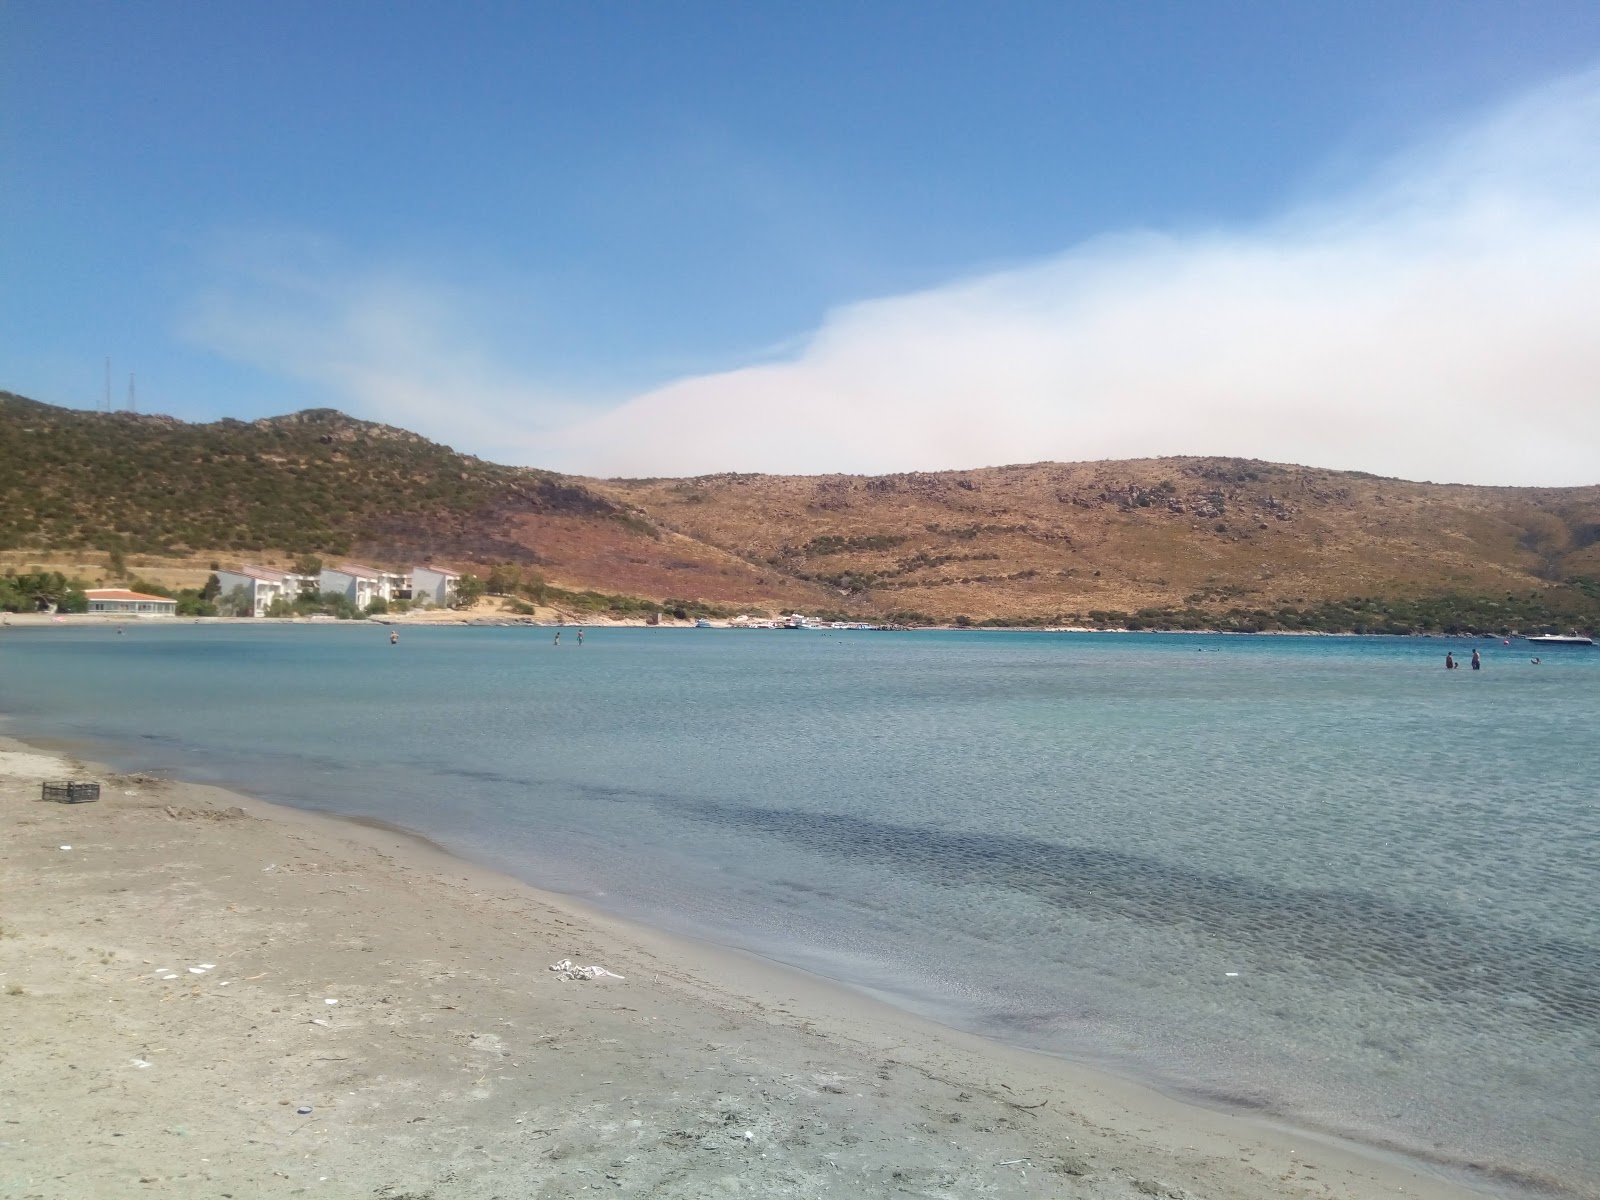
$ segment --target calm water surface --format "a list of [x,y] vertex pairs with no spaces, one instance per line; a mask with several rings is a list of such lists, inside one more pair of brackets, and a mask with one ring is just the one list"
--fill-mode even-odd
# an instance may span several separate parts
[[1430,1157],[1600,1192],[1600,745],[1600,650],[1544,648],[1537,668],[1525,646],[1483,642],[1485,670],[1444,673],[1445,640],[1111,635],[598,630],[581,647],[532,629],[404,629],[397,647],[377,627],[130,625],[127,632],[65,627],[0,630],[0,703],[14,732],[84,737],[117,763],[237,786],[291,805],[396,821],[479,860],[658,925],[761,951],[965,1027]]

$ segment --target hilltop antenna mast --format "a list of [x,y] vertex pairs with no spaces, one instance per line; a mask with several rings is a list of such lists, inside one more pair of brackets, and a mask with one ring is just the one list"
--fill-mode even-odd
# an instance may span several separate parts
[[105,359],[104,398],[103,403],[104,411],[108,413],[112,411],[111,394],[111,361],[109,355]]
[[128,410],[132,413],[137,413],[137,406],[135,382],[135,377],[133,373],[130,373],[128,385]]

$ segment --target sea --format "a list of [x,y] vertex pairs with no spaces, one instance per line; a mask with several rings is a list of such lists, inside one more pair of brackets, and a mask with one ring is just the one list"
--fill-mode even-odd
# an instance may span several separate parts
[[[0,628],[0,733],[65,738],[118,767],[225,785],[297,808],[378,819],[416,831],[469,858],[632,919],[787,962],[951,1025],[1112,1071],[1197,1101],[1406,1154],[1493,1191],[1600,1192],[1600,650],[1484,640],[1147,634],[589,629],[584,643],[546,628],[402,627],[397,645],[375,624],[145,624]],[[1478,647],[1484,669],[1443,670],[1446,651],[1465,661]]]

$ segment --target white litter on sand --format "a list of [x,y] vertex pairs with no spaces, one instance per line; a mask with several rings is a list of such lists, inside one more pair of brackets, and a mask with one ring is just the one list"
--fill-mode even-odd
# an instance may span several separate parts
[[570,960],[564,959],[550,966],[549,970],[557,974],[557,977],[563,980],[592,980],[602,978],[624,979],[624,977],[597,965],[577,966]]
[[339,999],[329,998],[325,1000],[325,1004],[331,1006],[339,1004]]
[[63,851],[69,851],[74,848],[70,845],[62,845],[58,848]]

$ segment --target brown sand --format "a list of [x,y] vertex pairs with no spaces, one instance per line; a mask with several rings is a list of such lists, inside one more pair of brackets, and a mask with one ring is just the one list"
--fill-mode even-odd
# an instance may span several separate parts
[[[10,1200],[97,1197],[567,1197],[592,1190],[661,1197],[1333,1197],[1462,1197],[1473,1193],[1408,1166],[1173,1100],[1053,1059],[1014,1051],[913,1018],[794,970],[620,923],[446,855],[407,835],[276,808],[211,788],[91,771],[0,738],[0,1197]],[[109,781],[98,804],[44,804],[37,779],[76,772]],[[566,982],[547,968],[559,959],[601,965],[625,978]]]

